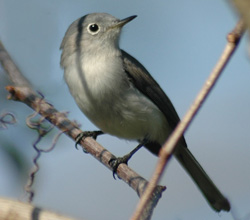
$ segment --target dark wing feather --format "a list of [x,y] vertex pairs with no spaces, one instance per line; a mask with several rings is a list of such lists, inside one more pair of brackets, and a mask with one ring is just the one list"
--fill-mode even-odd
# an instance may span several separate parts
[[[134,58],[128,54],[124,51],[122,51],[123,61],[125,70],[128,75],[136,87],[156,105],[163,113],[172,129],[174,129],[179,122],[179,118],[177,113],[175,109],[170,100],[163,91],[158,84],[141,64]],[[230,211],[230,204],[228,201],[221,193],[203,169],[189,150],[188,149],[184,137],[182,137],[180,141],[181,145],[175,153],[176,158],[182,165],[193,179],[210,204],[213,209],[217,211],[223,210]],[[159,154],[158,153],[161,147],[158,143],[146,143],[145,147],[155,154]]]
[[[179,118],[170,100],[163,91],[157,83],[142,65],[134,58],[128,54],[124,51],[122,51],[123,58],[124,68],[128,75],[131,79],[135,86],[157,106],[165,115],[168,122],[173,130],[179,122]],[[182,137],[180,141],[181,145],[175,153],[176,158],[182,165],[193,179],[202,192],[213,209],[217,211],[223,210],[230,211],[230,204],[228,201],[221,193],[203,169],[189,150],[188,149],[184,137]],[[157,155],[161,147],[158,143],[146,143],[145,147],[153,153]]]
[[[180,120],[178,115],[173,105],[170,100],[164,92],[159,85],[153,78],[143,65],[129,54],[122,50],[122,55],[124,67],[124,69],[132,81],[132,82],[136,87],[142,93],[150,99],[162,112],[165,116],[172,130],[174,130]],[[183,137],[181,141],[184,146],[186,146],[186,143],[184,137]]]

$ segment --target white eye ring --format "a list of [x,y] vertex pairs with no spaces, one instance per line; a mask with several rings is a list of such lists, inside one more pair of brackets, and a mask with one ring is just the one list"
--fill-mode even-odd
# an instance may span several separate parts
[[100,30],[100,29],[99,25],[95,23],[92,23],[88,25],[87,30],[91,35],[96,35]]

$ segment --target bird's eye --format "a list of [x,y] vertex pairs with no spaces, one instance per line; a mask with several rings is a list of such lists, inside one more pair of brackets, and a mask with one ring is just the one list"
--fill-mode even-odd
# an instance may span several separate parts
[[97,24],[93,23],[94,24],[89,24],[87,29],[89,33],[93,35],[97,34],[100,30],[99,26]]

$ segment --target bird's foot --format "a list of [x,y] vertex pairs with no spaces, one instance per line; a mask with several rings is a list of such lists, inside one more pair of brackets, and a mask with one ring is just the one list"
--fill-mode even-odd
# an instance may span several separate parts
[[[110,165],[113,169],[113,176],[115,180],[116,178],[115,179],[115,174],[117,174],[117,173],[118,166],[122,163],[128,164],[129,159],[144,145],[144,141],[143,143],[141,143],[134,149],[129,153],[123,156],[124,157],[111,158],[109,162]],[[118,177],[119,179],[119,176],[117,175]]]
[[[76,141],[75,144],[75,148],[78,149],[77,145],[81,143],[80,142],[86,138],[87,137],[91,137],[96,140],[96,138],[100,135],[105,134],[101,131],[85,131],[80,133],[79,133],[76,138],[75,141]],[[88,153],[84,148],[83,149],[84,153]]]
[[113,178],[116,179],[115,176],[116,174],[119,179],[119,176],[117,174],[117,170],[119,165],[123,163],[126,164],[128,164],[128,162],[131,157],[131,156],[132,155],[128,154],[122,157],[117,157],[117,158],[115,157],[110,159],[109,161],[109,165],[112,167],[113,171]]

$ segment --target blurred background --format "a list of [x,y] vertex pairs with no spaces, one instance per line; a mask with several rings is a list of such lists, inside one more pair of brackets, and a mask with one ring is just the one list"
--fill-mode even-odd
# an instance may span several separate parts
[[[120,46],[140,61],[151,73],[171,99],[181,117],[185,114],[222,52],[226,43],[226,36],[234,27],[239,19],[230,1],[204,0],[197,1],[169,0],[139,1],[129,0],[125,1],[103,0],[49,0],[40,1],[24,0],[0,0],[0,39],[24,75],[31,81],[35,88],[43,93],[48,101],[60,111],[69,111],[69,118],[82,124],[82,130],[92,130],[96,129],[81,112],[74,102],[63,79],[63,72],[60,66],[60,44],[69,25],[78,18],[91,12],[107,12],[120,19],[133,15],[139,16],[123,28]],[[172,159],[161,182],[167,189],[154,212],[153,219],[200,219],[211,220],[250,219],[250,133],[250,66],[248,52],[248,38],[246,34],[208,99],[186,133],[185,136],[190,149],[216,184],[230,201],[233,209],[230,213],[215,213],[209,206],[195,185],[176,160]],[[120,180],[114,181],[112,173],[90,156],[74,148],[74,142],[62,134],[54,151],[44,155],[39,159],[40,169],[33,188],[35,192],[34,204],[40,207],[81,219],[95,220],[99,219],[116,220],[114,219],[126,220],[131,216],[138,201],[136,193]],[[0,115],[6,112],[12,112],[18,120],[16,124],[0,130],[0,196],[25,201],[25,186],[35,152],[32,145],[38,134],[26,126],[25,119],[33,111],[24,104],[6,100],[7,93],[4,87],[10,83],[0,65]],[[146,150],[143,149],[132,158],[128,165],[148,180],[152,175],[157,159]],[[120,140],[107,134],[97,139],[101,144],[117,156],[123,155],[131,150],[138,143]],[[50,147],[54,135],[59,131],[55,130],[45,137],[39,145],[42,148]]]

